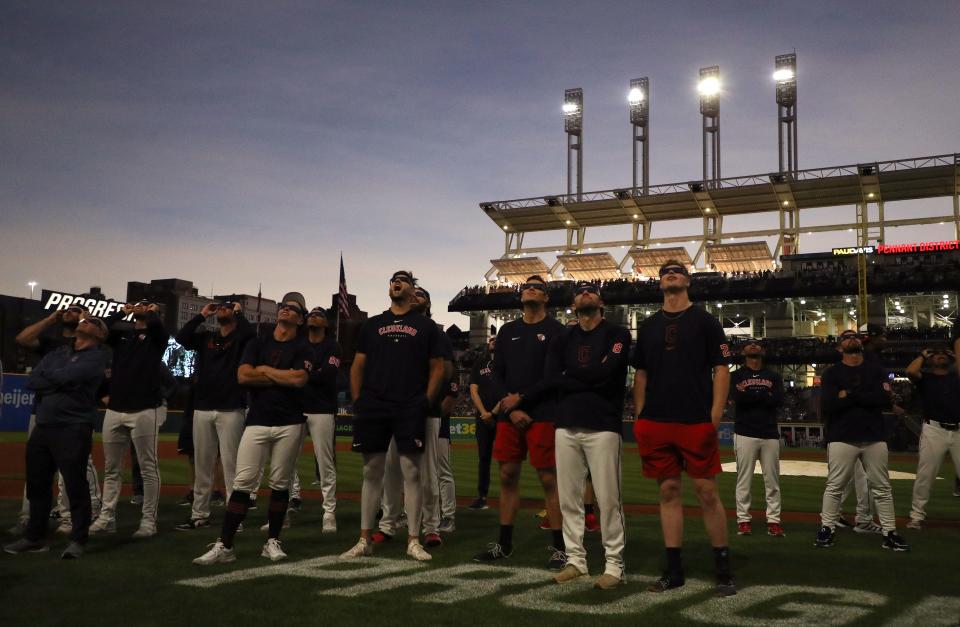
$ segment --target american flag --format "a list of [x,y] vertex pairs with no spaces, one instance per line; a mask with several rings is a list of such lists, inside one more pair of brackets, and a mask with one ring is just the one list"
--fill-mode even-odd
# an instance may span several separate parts
[[343,260],[341,253],[340,262],[339,289],[338,296],[338,317],[350,318],[348,295]]

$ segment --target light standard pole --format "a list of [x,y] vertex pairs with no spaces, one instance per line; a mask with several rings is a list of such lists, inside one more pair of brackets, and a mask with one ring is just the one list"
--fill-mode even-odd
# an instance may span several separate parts
[[38,283],[35,281],[30,281],[26,283],[30,288],[30,298],[34,300],[34,290]]

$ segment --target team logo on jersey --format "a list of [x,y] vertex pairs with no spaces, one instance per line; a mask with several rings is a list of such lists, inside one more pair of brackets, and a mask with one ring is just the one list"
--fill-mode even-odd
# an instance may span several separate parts
[[381,327],[377,330],[379,335],[389,335],[393,336],[402,335],[407,335],[412,337],[417,335],[418,331],[416,328],[409,325],[401,324],[390,324]]
[[455,393],[459,391],[459,387],[457,383],[452,381],[451,380],[450,387],[450,391]]
[[543,334],[541,333],[537,335],[538,340],[542,342],[546,340],[546,336]]
[[422,448],[423,446],[423,442],[419,439],[414,439],[414,443],[416,448]]
[[727,358],[731,357],[731,353],[729,348],[729,344],[725,343],[724,343],[720,345],[721,352],[723,357]]
[[143,341],[146,339],[147,335],[142,333],[138,335],[138,339],[139,341]]
[[591,347],[587,345],[579,346],[578,355],[578,362],[582,365],[587,365],[590,361],[591,351]]
[[338,368],[340,367],[340,359],[335,356],[331,355],[328,361],[328,364]]
[[676,323],[666,326],[665,331],[664,342],[666,351],[672,351],[676,349],[679,331],[679,327]]
[[892,388],[889,382],[884,382],[883,385],[883,389],[887,392],[891,392],[892,390]]
[[622,351],[623,347],[623,343],[618,342],[617,341],[612,348],[612,353],[616,354],[620,354]]
[[74,355],[70,360],[71,363],[74,363],[78,361],[78,356],[76,355]]
[[308,360],[304,360],[304,368],[307,372],[311,372],[313,367],[313,366],[312,362]]
[[479,372],[480,376],[487,376],[491,374],[492,370],[490,367],[484,367],[486,368],[481,368]]

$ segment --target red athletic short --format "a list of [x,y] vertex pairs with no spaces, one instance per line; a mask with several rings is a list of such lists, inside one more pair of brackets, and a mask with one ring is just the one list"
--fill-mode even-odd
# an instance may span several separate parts
[[680,476],[684,470],[692,478],[712,478],[721,472],[717,432],[712,423],[687,424],[658,422],[639,418],[634,425],[634,432],[641,456],[644,476],[659,480]]
[[538,470],[554,468],[556,464],[554,443],[555,429],[554,424],[550,422],[535,422],[525,430],[518,429],[510,421],[500,421],[497,423],[493,451],[493,458],[500,462],[519,462],[524,460],[529,449],[531,465]]

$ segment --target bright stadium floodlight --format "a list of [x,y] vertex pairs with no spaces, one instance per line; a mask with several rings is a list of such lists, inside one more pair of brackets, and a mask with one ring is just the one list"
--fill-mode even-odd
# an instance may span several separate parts
[[698,85],[698,93],[703,96],[710,97],[715,96],[720,93],[720,83],[718,77],[710,76],[700,81]]
[[564,129],[567,135],[567,195],[573,195],[573,182],[574,170],[573,157],[576,153],[576,163],[575,170],[577,182],[576,186],[578,203],[582,198],[582,165],[583,153],[582,148],[583,136],[583,91],[580,87],[565,90],[562,108],[564,120]]
[[795,174],[798,170],[797,127],[797,61],[795,52],[776,56],[774,74],[776,102],[778,109],[778,152],[780,173],[787,172]]
[[648,194],[649,188],[649,144],[648,140],[649,130],[649,80],[646,76],[645,77],[630,80],[630,88],[628,93],[629,113],[630,122],[632,127],[632,147],[633,155],[632,172],[634,193]]
[[702,117],[703,163],[703,181],[711,187],[715,187],[721,177],[720,138],[720,97],[721,89],[720,70],[719,66],[711,66],[699,69],[699,80],[698,87],[700,112]]

